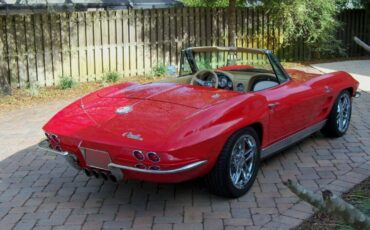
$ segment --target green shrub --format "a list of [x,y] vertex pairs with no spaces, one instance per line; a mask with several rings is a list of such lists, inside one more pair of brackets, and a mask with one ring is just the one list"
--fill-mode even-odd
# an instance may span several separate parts
[[114,83],[118,81],[120,77],[119,73],[115,72],[110,72],[106,73],[103,77],[103,80],[106,82],[110,83]]
[[70,76],[61,76],[60,79],[59,84],[59,88],[64,90],[65,89],[72,88],[75,83],[72,77]]
[[164,76],[166,72],[166,68],[165,65],[162,64],[158,64],[156,65],[152,68],[151,75],[158,77],[163,76]]

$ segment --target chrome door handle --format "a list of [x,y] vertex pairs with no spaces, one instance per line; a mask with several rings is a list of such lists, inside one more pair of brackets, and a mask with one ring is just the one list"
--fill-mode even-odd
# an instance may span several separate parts
[[277,102],[273,103],[268,104],[269,109],[274,109],[280,104]]

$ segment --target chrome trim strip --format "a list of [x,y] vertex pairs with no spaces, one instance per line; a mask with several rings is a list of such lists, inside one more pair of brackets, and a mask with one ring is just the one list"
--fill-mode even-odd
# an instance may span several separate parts
[[50,148],[49,145],[49,143],[47,139],[45,139],[40,142],[39,142],[37,146],[41,149],[53,154],[60,155],[73,167],[78,170],[81,170],[81,168],[78,163],[77,159],[75,155],[65,151],[61,152],[55,150]]
[[207,161],[208,160],[204,160],[202,161],[198,161],[184,166],[176,169],[168,170],[159,170],[141,169],[133,167],[116,164],[115,163],[111,163],[107,166],[110,168],[117,168],[125,170],[133,171],[138,172],[153,174],[171,174],[178,173],[190,170],[200,166],[206,163]]
[[326,123],[327,119],[316,124],[298,132],[288,137],[269,146],[261,150],[261,157],[262,159],[267,157],[282,150],[291,145],[307,137],[323,128]]
[[42,140],[42,141],[38,143],[38,148],[42,149],[55,154],[60,155],[65,157],[65,156],[69,155],[69,153],[65,151],[61,152],[55,150],[50,148],[49,145],[49,143],[47,139],[46,139]]

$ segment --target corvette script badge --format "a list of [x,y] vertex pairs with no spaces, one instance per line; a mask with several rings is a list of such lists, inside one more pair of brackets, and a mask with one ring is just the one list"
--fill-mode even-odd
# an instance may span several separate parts
[[133,110],[131,106],[126,106],[118,108],[116,110],[117,115],[118,114],[126,114],[132,111]]
[[143,139],[140,134],[135,134],[131,132],[126,132],[128,133],[123,133],[122,137],[123,136],[127,136],[126,137],[131,139],[138,140],[142,141]]

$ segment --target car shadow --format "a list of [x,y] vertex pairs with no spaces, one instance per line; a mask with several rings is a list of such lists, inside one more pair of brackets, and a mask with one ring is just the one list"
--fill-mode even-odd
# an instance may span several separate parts
[[[21,207],[31,205],[37,206],[37,209],[52,210],[61,208],[72,209],[79,213],[84,213],[89,212],[102,214],[113,213],[126,213],[126,218],[132,215],[155,216],[163,216],[167,214],[183,216],[184,206],[200,205],[211,207],[211,200],[227,200],[210,194],[204,185],[202,179],[198,179],[190,181],[174,184],[164,184],[130,180],[117,183],[106,181],[101,178],[87,177],[84,173],[73,168],[60,156],[51,155],[45,151],[38,148],[34,145],[17,152],[0,162],[0,207]],[[24,199],[22,203],[12,202],[20,193]],[[42,203],[37,202],[42,198]]]

